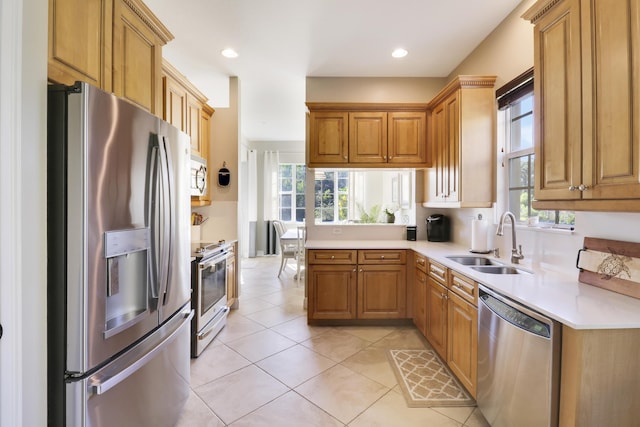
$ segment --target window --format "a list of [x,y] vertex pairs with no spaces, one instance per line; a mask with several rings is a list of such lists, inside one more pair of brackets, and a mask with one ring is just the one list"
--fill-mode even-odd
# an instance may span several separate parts
[[292,221],[303,222],[305,218],[305,191],[306,169],[305,164],[288,164],[283,163],[279,164],[278,182],[279,220],[290,222]]
[[507,209],[513,213],[517,221],[525,223],[532,217],[538,217],[539,224],[551,226],[571,226],[575,224],[575,217],[573,211],[537,211],[531,206],[534,197],[535,169],[535,161],[533,131],[534,119],[533,68],[496,91],[500,111],[498,120],[502,125],[504,142],[503,157],[500,164],[506,169],[504,174],[506,191]]
[[314,216],[317,221],[321,222],[336,222],[349,220],[349,197],[350,177],[348,171],[332,170],[317,170],[315,177],[315,193]]
[[416,211],[412,191],[415,186],[415,171],[398,169],[359,169],[355,170],[343,169],[314,169],[314,219],[316,224],[353,224],[378,223],[415,224]]

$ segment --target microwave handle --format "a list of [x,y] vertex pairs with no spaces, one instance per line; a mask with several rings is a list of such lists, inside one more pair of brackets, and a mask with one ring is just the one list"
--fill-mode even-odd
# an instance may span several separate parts
[[195,186],[198,191],[202,194],[204,194],[204,192],[206,185],[206,167],[202,164],[199,169],[196,170],[195,179]]

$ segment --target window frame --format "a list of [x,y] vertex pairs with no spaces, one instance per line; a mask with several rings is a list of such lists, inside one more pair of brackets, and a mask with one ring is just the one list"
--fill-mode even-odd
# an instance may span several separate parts
[[[285,222],[294,223],[304,223],[306,215],[306,179],[307,169],[305,163],[285,162],[278,162],[278,169],[277,195],[278,207],[278,219]],[[282,167],[291,166],[291,190],[283,190],[283,180]],[[283,196],[290,196],[290,206],[285,207],[282,203]],[[283,219],[283,209],[289,209],[292,218],[287,219]],[[305,174],[300,179],[298,176],[298,169],[301,167]],[[298,197],[302,197],[303,203],[301,207],[297,206]],[[299,221],[297,214],[299,210],[303,213],[302,221]],[[298,192],[297,182],[302,182],[302,187],[301,192]]]
[[[522,113],[515,117],[511,117],[511,107],[521,102],[528,97],[532,96],[532,104],[535,103],[534,92],[534,70],[531,68],[500,88],[496,92],[496,98],[498,105],[498,130],[499,164],[497,180],[499,188],[498,192],[501,196],[497,202],[502,211],[508,210],[513,211],[510,205],[510,192],[515,189],[525,190],[529,191],[527,210],[527,221],[533,217],[553,217],[553,221],[539,221],[541,227],[550,226],[556,228],[562,228],[575,229],[575,215],[573,211],[550,210],[535,210],[532,205],[535,194],[535,140],[532,139],[531,147],[511,151],[511,126],[514,120],[518,120],[530,115],[533,117],[535,113],[533,106],[530,112]],[[529,172],[528,182],[526,186],[512,186],[510,168],[510,161],[527,156]],[[568,223],[560,223],[560,218],[567,215],[573,217],[573,221]],[[520,224],[526,223],[517,217],[516,222]],[[533,139],[533,127],[531,133]]]

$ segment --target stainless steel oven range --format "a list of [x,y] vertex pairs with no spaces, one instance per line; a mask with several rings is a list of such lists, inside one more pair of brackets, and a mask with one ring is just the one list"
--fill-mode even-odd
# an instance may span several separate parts
[[228,276],[227,269],[227,260],[234,256],[231,245],[222,241],[215,243],[192,243],[192,256],[196,258],[192,265],[192,308],[195,313],[192,322],[191,357],[198,357],[225,325],[229,310],[226,293]]

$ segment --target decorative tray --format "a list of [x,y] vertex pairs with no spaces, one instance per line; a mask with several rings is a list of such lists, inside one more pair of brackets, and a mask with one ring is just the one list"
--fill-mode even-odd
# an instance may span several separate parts
[[580,271],[578,280],[583,283],[603,288],[615,292],[636,298],[640,298],[640,243],[628,242],[585,237],[583,248],[578,251],[576,266]]

